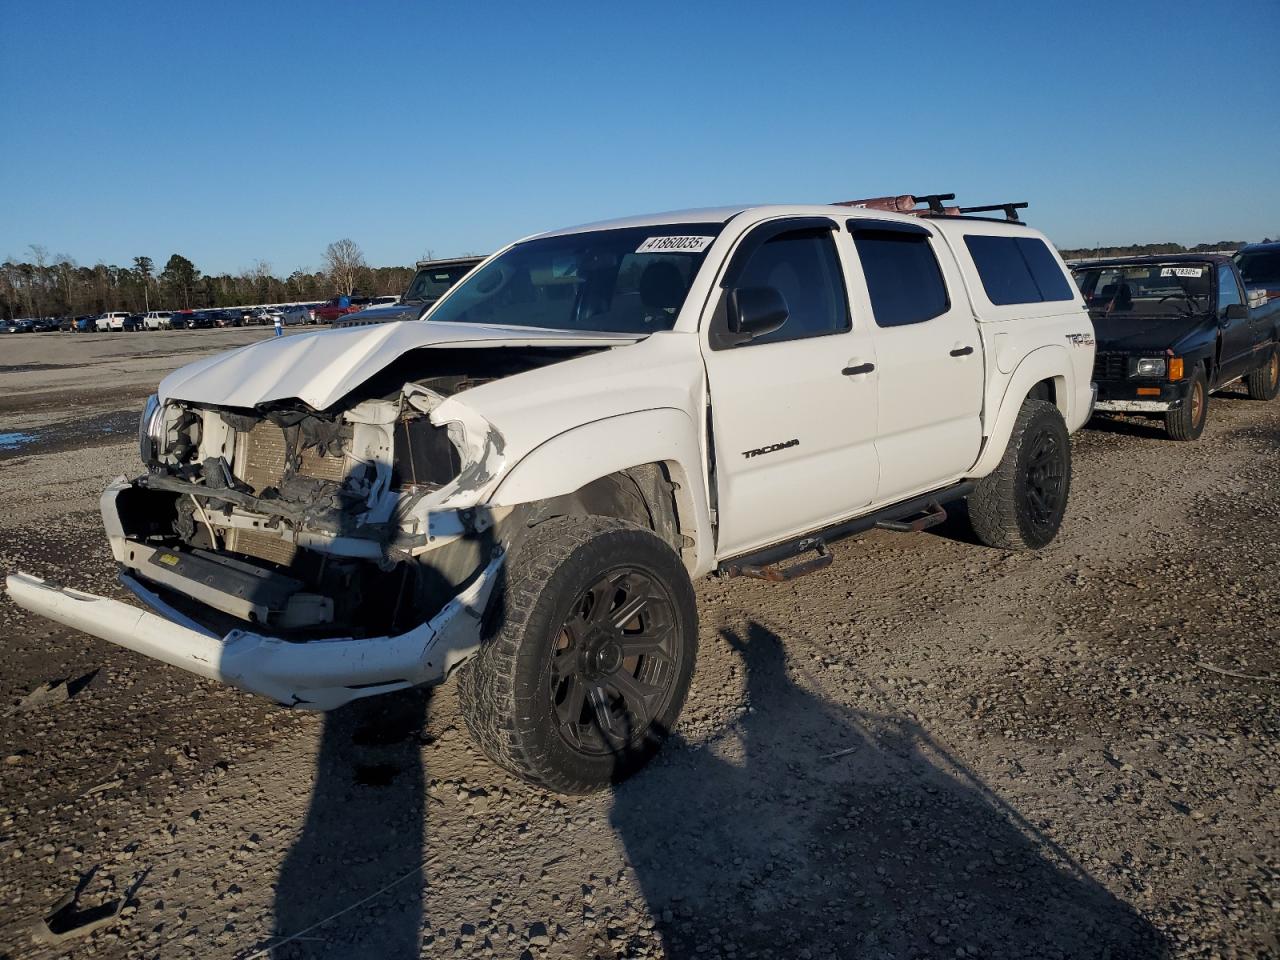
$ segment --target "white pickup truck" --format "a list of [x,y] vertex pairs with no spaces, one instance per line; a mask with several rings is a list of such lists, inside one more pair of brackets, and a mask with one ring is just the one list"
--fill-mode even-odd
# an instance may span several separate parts
[[130,314],[124,311],[117,311],[113,312],[106,312],[95,319],[95,330],[98,332],[119,332],[123,330],[124,321]]
[[113,482],[100,499],[108,537],[124,583],[150,610],[13,574],[6,585],[18,605],[165,662],[301,708],[330,709],[360,697],[442,681],[459,667],[461,704],[473,736],[493,760],[527,780],[560,791],[596,790],[640,767],[656,750],[678,717],[693,671],[698,631],[692,579],[713,573],[784,580],[826,565],[830,540],[874,527],[917,531],[945,517],[943,505],[964,497],[978,539],[998,549],[1041,548],[1056,536],[1068,501],[1071,433],[1089,419],[1094,348],[1091,321],[1062,261],[1041,234],[1018,223],[959,216],[909,216],[841,206],[760,206],[644,216],[544,234],[506,246],[443,297],[421,321],[327,331],[266,341],[194,363],[166,377],[144,411],[139,434],[146,474]]

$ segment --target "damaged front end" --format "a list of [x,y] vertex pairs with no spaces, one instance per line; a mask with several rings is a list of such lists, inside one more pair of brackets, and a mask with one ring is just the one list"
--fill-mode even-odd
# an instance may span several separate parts
[[501,528],[507,515],[477,503],[504,463],[502,435],[452,395],[470,384],[461,377],[403,384],[392,396],[357,396],[329,411],[314,411],[301,404],[276,403],[251,411],[152,397],[143,413],[139,441],[147,473],[131,481],[119,477],[100,497],[106,532],[124,584],[157,613],[50,585],[21,573],[8,578],[9,593],[18,604],[158,659],[291,705],[327,710],[359,697],[440,681],[479,646],[480,621],[502,566]]
[[144,410],[138,438],[146,474],[113,482],[100,498],[106,532],[124,584],[151,609],[71,590],[19,572],[6,578],[8,593],[18,606],[149,656],[290,705],[322,710],[377,693],[440,682],[479,648],[482,620],[493,604],[506,553],[530,527],[529,505],[501,509],[487,503],[505,468],[503,435],[471,403],[489,383],[635,341],[635,336],[420,323],[388,324],[271,340],[194,362],[169,375]]
[[478,494],[502,466],[502,440],[497,431],[435,384],[407,383],[391,398],[363,398],[333,411],[315,412],[300,404],[276,403],[252,413],[178,401],[149,401],[140,429],[140,449],[149,472],[131,482],[116,482],[103,495],[102,509],[114,556],[129,572],[216,611],[256,625],[295,632],[340,627],[360,633],[381,632],[418,623],[467,582],[498,550],[493,528],[502,518],[475,506]]

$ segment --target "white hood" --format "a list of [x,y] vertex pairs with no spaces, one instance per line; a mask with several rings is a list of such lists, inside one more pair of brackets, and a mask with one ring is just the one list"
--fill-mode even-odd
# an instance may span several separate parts
[[160,398],[249,409],[264,402],[297,399],[320,411],[326,408],[406,353],[419,348],[492,347],[589,347],[632,343],[641,338],[633,335],[574,331],[541,330],[536,328],[412,321],[332,330],[275,338],[197,361],[170,373],[159,385]]

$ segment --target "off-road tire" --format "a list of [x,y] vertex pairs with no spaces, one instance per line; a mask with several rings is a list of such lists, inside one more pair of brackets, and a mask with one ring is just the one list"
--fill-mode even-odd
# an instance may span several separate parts
[[[697,613],[693,587],[685,567],[670,546],[646,529],[620,519],[593,517],[559,517],[540,524],[506,561],[505,580],[497,594],[498,615],[478,653],[459,670],[459,695],[464,719],[475,742],[492,761],[531,784],[562,793],[590,793],[620,781],[644,766],[660,748],[684,704],[696,659]],[[666,592],[667,610],[674,635],[669,694],[648,725],[626,748],[602,755],[575,749],[561,730],[554,701],[551,666],[576,602],[580,603],[590,585],[622,568],[637,570]]]
[[1202,435],[1208,417],[1210,398],[1206,377],[1203,368],[1196,368],[1193,373],[1187,399],[1177,408],[1165,412],[1165,424],[1167,432],[1172,439],[1179,441],[1195,441]]
[[[1054,403],[1027,398],[1019,411],[1005,452],[996,470],[981,480],[967,501],[971,527],[979,540],[987,546],[1009,550],[1039,549],[1052,541],[1060,528],[1069,495],[1071,472],[1070,439],[1064,419]],[[1046,444],[1052,446],[1049,468],[1059,475],[1052,502],[1047,510],[1034,498],[1041,478],[1037,472],[1045,467],[1036,465]]]
[[1266,363],[1260,368],[1249,374],[1245,379],[1248,395],[1251,399],[1265,401],[1273,400],[1280,392],[1280,348],[1273,348]]

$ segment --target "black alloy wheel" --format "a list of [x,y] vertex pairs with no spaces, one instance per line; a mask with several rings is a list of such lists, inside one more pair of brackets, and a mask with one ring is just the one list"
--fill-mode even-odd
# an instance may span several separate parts
[[698,636],[696,600],[688,571],[670,543],[629,521],[603,516],[563,516],[541,522],[509,551],[500,595],[485,618],[491,623],[477,653],[459,672],[460,703],[472,736],[489,758],[524,780],[561,793],[583,793],[606,788],[642,768],[659,750],[676,723],[695,667]]
[[1020,491],[1019,506],[1029,524],[1039,535],[1049,539],[1056,533],[1066,509],[1069,469],[1069,455],[1057,432],[1048,424],[1034,431],[1029,440],[1025,479]]
[[551,657],[549,689],[560,735],[573,751],[590,756],[604,756],[627,751],[645,736],[652,722],[666,711],[676,687],[675,615],[671,597],[658,579],[635,567],[623,566],[605,574],[580,594],[563,624]]
[[1021,406],[999,465],[979,481],[968,499],[969,521],[980,542],[999,549],[1022,550],[1043,548],[1055,538],[1061,526],[1068,504],[1071,474],[1070,438],[1063,416],[1053,403],[1029,397]]

